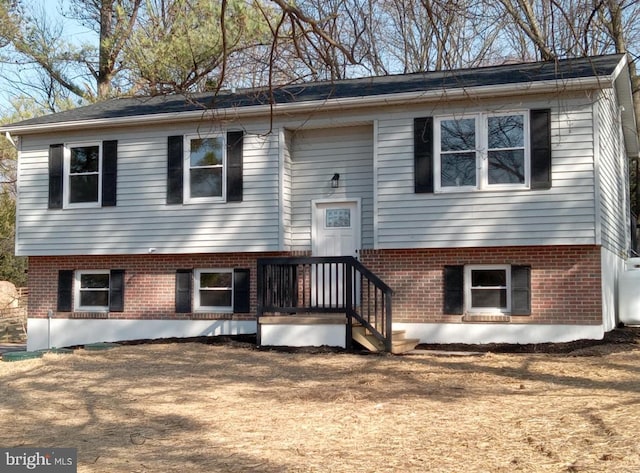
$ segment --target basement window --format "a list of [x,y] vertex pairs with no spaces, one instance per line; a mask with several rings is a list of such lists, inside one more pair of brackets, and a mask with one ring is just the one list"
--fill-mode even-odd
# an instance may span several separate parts
[[511,269],[509,265],[488,265],[484,266],[465,266],[465,280],[464,280],[466,308],[466,313],[510,313],[511,309]]
[[91,271],[76,271],[75,296],[75,306],[77,311],[109,311],[110,271],[94,270]]
[[197,311],[218,312],[229,313],[233,312],[233,270],[229,269],[200,269],[195,271],[195,307]]

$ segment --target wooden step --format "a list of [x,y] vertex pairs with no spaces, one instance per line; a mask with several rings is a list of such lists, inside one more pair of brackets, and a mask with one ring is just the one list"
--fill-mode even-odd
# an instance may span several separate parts
[[420,340],[418,339],[409,339],[405,338],[405,339],[399,341],[393,340],[392,343],[392,354],[400,354],[409,352],[415,349],[418,344],[419,344]]
[[367,331],[364,327],[360,326],[354,326],[352,329],[352,336],[353,340],[360,344],[366,349],[370,351],[375,352],[384,351],[384,344],[374,336]]
[[[353,340],[357,342],[369,351],[376,352],[380,352],[385,350],[383,342],[380,341],[365,328],[361,326],[354,326],[352,329]],[[419,339],[407,339],[405,330],[394,330],[392,334],[392,354],[398,354],[405,353],[414,349],[420,341]]]

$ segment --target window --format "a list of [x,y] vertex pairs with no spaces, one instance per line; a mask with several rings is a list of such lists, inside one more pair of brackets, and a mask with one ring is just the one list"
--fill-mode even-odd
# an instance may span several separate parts
[[88,312],[124,312],[125,271],[121,269],[113,269],[111,270],[83,270],[79,271],[69,270],[59,270],[58,278],[57,312],[83,311]]
[[171,205],[181,205],[186,203],[213,202],[225,203],[242,202],[243,198],[243,163],[244,131],[227,131],[225,135],[203,136],[188,136],[178,135],[168,136],[167,143],[167,187],[166,204]]
[[100,206],[101,185],[102,152],[100,143],[89,143],[91,144],[73,145],[65,145],[64,176],[65,179],[64,188],[65,205],[68,207],[81,206]]
[[233,274],[233,270],[221,269],[201,269],[195,271],[195,308],[199,311],[233,312],[233,283],[234,279]]
[[325,216],[325,228],[351,228],[351,209],[346,208],[344,209],[326,209]]
[[529,151],[526,138],[529,134],[529,124],[528,113],[481,114],[435,118],[434,126],[435,150],[436,157],[434,163],[436,191],[464,191],[509,188],[528,188],[530,184],[529,159]]
[[510,285],[511,277],[509,266],[466,266],[464,284],[465,290],[466,312],[473,313],[485,313],[489,312],[494,313],[498,312],[505,313],[510,312],[511,306],[511,289]]
[[226,156],[224,135],[206,137],[186,137],[184,176],[185,201],[222,201],[225,194],[225,160]]
[[201,269],[197,270],[187,269],[180,269],[176,270],[175,293],[175,313],[191,313],[194,305],[196,311],[207,312],[242,313],[249,313],[251,309],[250,270],[245,268],[237,268],[233,269]]
[[110,271],[77,271],[75,285],[75,306],[76,310],[85,311],[105,311],[109,310],[110,281]]
[[64,144],[50,144],[49,149],[49,182],[48,209],[54,209],[85,207],[105,207],[116,206],[117,200],[117,168],[118,140],[109,140],[104,142]]
[[442,313],[454,315],[498,313],[513,315],[531,315],[531,267],[524,265],[511,265],[498,264],[492,265],[445,266],[443,273],[444,304]]

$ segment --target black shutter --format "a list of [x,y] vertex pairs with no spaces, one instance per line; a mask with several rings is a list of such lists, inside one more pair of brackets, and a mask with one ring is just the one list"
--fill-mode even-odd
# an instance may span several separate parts
[[74,275],[74,270],[60,270],[58,273],[58,283],[57,306],[57,312],[71,312],[73,307],[72,300],[72,291]]
[[234,278],[233,287],[234,292],[233,309],[233,313],[246,313],[250,312],[250,269],[234,269],[233,278]]
[[448,314],[459,315],[463,314],[464,300],[464,266],[444,266],[444,314]]
[[434,188],[433,163],[433,117],[414,118],[414,171],[415,193],[433,193]]
[[104,141],[102,145],[102,206],[116,206],[117,192],[117,149],[118,143],[115,139],[110,141]]
[[241,202],[243,198],[243,131],[231,131],[227,133],[227,202]]
[[109,312],[124,312],[124,295],[125,277],[124,279],[125,271],[123,270],[111,270],[110,273],[109,300]]
[[192,270],[187,269],[185,270],[177,270],[176,273],[175,298],[175,313],[188,313],[192,312]]
[[63,150],[64,144],[56,144],[49,147],[49,194],[48,209],[61,209],[63,206]]
[[550,109],[530,110],[530,121],[531,135],[530,139],[531,145],[531,189],[550,189],[552,185],[551,164],[551,114]]
[[183,136],[168,136],[168,156],[167,179],[167,204],[183,204],[183,169],[184,157],[183,152],[184,140]]
[[531,286],[530,276],[531,268],[528,266],[511,266],[511,281],[512,315],[531,315]]

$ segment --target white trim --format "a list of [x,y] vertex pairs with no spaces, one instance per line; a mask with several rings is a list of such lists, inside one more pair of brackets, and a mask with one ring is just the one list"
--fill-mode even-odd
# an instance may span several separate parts
[[[434,192],[441,193],[525,190],[530,189],[531,169],[530,110],[517,109],[497,112],[482,112],[435,116],[433,133],[434,143]],[[523,155],[524,183],[489,184],[489,121],[492,117],[521,116],[523,120],[523,143],[522,147]],[[443,154],[441,147],[441,125],[443,121],[473,119],[475,128],[475,148],[459,151],[463,153],[475,154],[476,185],[455,186],[442,186],[441,179],[441,161]],[[451,154],[445,151],[444,155]]]
[[324,198],[320,199],[315,199],[311,200],[311,249],[314,245],[314,242],[317,238],[317,226],[315,220],[316,213],[318,210],[318,205],[327,204],[331,205],[350,204],[355,204],[358,221],[358,228],[355,229],[357,238],[356,242],[356,250],[360,250],[362,246],[362,205],[361,198]]
[[601,325],[561,325],[480,323],[393,323],[393,330],[405,330],[407,338],[417,338],[422,343],[444,344],[450,343],[484,344],[493,343],[527,344],[552,342],[557,343],[586,339],[603,339],[605,328]]
[[[126,319],[63,319],[29,318],[27,322],[28,331],[27,350],[38,350],[53,347],[58,348],[100,342],[114,342],[129,340],[222,335],[256,334],[256,321],[220,320],[138,320]],[[49,320],[51,324],[51,343],[48,347],[48,324]]]
[[[511,278],[511,265],[464,265],[464,297],[465,313],[474,314],[498,314],[496,313],[507,314],[511,312],[511,293],[512,289]],[[504,288],[506,292],[506,307],[504,308],[495,307],[489,308],[478,308],[472,307],[472,296],[471,292],[472,288],[472,282],[471,273],[474,271],[481,271],[484,270],[505,270],[505,275],[506,285]],[[497,289],[497,287],[492,287],[492,289]]]
[[[227,192],[226,186],[227,166],[227,139],[225,133],[212,133],[210,134],[190,134],[184,136],[183,173],[183,201],[185,204],[202,203],[225,203]],[[195,197],[191,197],[190,176],[191,178],[191,144],[192,140],[201,139],[214,139],[221,139],[222,143],[221,149],[222,157],[222,164],[215,166],[206,166],[209,167],[215,167],[219,166],[222,170],[221,177],[221,196]]]
[[513,84],[504,84],[453,89],[443,89],[395,94],[376,95],[367,97],[353,97],[310,101],[294,103],[264,105],[184,112],[162,113],[114,118],[104,118],[44,124],[0,127],[0,132],[8,132],[18,135],[41,133],[68,129],[97,128],[163,123],[171,123],[202,119],[205,114],[212,112],[215,118],[222,120],[230,120],[246,117],[300,113],[308,112],[351,109],[433,101],[488,97],[492,98],[516,96],[521,97],[525,92],[530,94],[550,92],[612,88],[614,78],[610,76],[595,77],[552,80]]
[[[102,191],[103,169],[103,143],[100,141],[88,141],[86,142],[74,142],[64,143],[63,150],[63,208],[67,209],[80,208],[99,208],[102,204]],[[97,201],[73,203],[70,202],[70,191],[71,187],[70,182],[71,150],[77,148],[98,147],[98,169],[97,174],[98,178]]]
[[278,248],[281,250],[288,250],[285,246],[285,226],[287,225],[285,221],[284,197],[285,175],[285,153],[286,141],[284,128],[279,128],[278,131],[278,215],[279,219],[278,234]]
[[[77,270],[74,272],[73,305],[74,312],[107,312],[109,309],[108,301],[106,306],[81,306],[81,294],[82,290],[81,283],[81,279],[83,275],[93,274],[100,275],[109,275],[109,284],[106,289],[107,295],[110,296],[111,286],[110,270]],[[102,288],[100,291],[104,291]]]
[[[229,268],[196,268],[194,271],[194,312],[204,312],[227,313],[233,313],[234,289],[234,270]],[[229,306],[202,306],[200,300],[200,275],[203,273],[219,273],[230,274],[231,278],[231,299],[230,297],[231,305]],[[224,288],[223,291],[228,291],[230,288]]]
[[14,232],[14,252],[16,256],[23,256],[20,246],[20,240],[21,226],[17,223],[22,221],[22,210],[21,212],[22,204],[21,193],[23,170],[23,154],[22,145],[24,140],[18,139],[16,171],[17,180],[16,185],[15,209]]
[[374,119],[373,124],[373,248],[377,250],[379,239],[379,192],[378,194],[379,186],[379,148],[379,142],[380,138],[379,133],[379,121]]
[[594,241],[596,245],[602,245],[602,219],[601,200],[602,196],[601,192],[600,163],[600,122],[599,115],[602,97],[599,97],[599,100],[595,100],[592,104],[591,108],[592,118],[593,151],[594,169]]
[[[631,207],[630,196],[630,162],[623,150],[625,146],[625,142],[623,126],[622,108],[619,104],[616,108],[617,113],[616,117],[619,125],[618,130],[618,145],[615,153],[618,164],[618,171],[624,186],[623,194],[624,198],[624,205],[620,210],[620,215],[622,222],[623,228],[629,228],[630,224]],[[632,242],[631,237],[631,232],[627,230],[624,233],[624,248],[626,256],[630,254]]]

